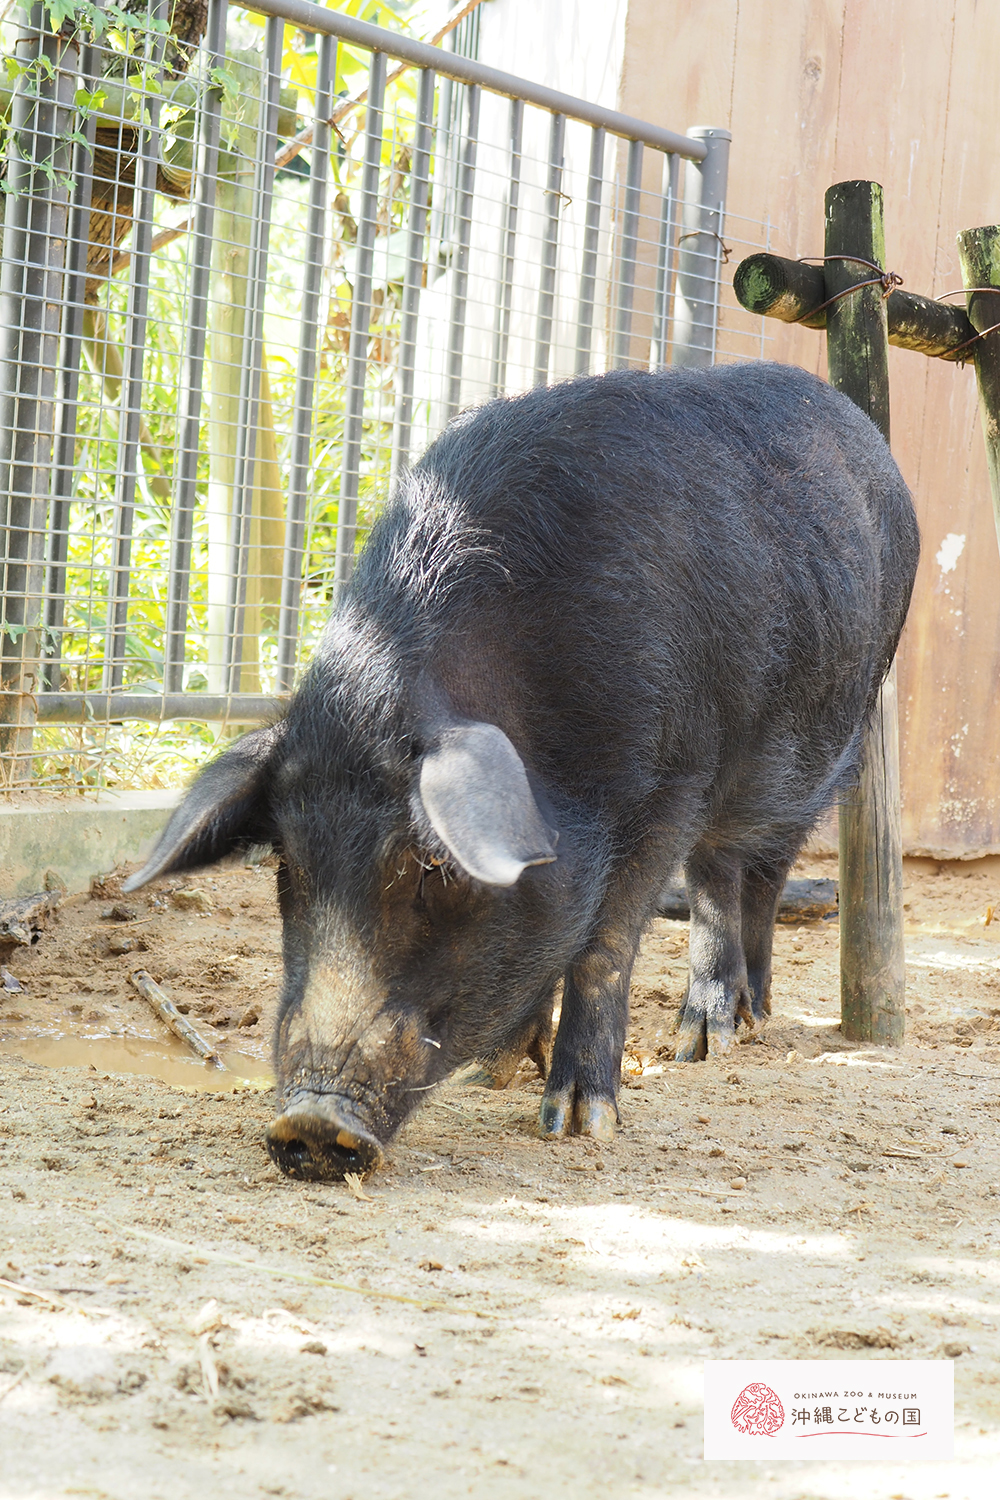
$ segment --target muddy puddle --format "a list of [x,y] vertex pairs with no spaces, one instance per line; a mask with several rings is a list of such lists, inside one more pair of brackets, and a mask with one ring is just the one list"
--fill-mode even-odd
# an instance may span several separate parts
[[100,1074],[144,1075],[172,1085],[197,1090],[228,1092],[251,1085],[260,1088],[270,1087],[274,1081],[271,1070],[262,1059],[230,1049],[221,1049],[222,1068],[207,1064],[189,1052],[180,1042],[150,1038],[101,1036],[88,1038],[72,1034],[56,1034],[26,1027],[17,1036],[0,1039],[0,1054],[15,1056],[53,1068],[86,1068]]
[[[152,892],[124,901],[118,875],[97,882],[92,893],[65,901],[32,947],[6,945],[0,955],[5,975],[0,993],[0,1054],[55,1068],[83,1068],[99,1074],[141,1076],[189,1089],[225,1094],[248,1085],[266,1089],[272,1082],[270,1043],[281,965],[272,871],[255,868],[236,868],[196,884],[197,906],[184,903],[194,884],[180,879],[158,882]],[[133,987],[129,974],[145,968],[221,1058],[223,1067],[206,1064],[164,1026]]]

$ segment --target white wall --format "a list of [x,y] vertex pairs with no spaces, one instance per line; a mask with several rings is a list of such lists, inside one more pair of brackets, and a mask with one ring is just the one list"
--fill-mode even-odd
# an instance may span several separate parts
[[[483,0],[478,60],[487,65],[611,108],[617,107],[624,52],[628,0]],[[502,224],[510,178],[508,99],[482,91],[462,380],[461,405],[474,404],[493,395],[493,358],[500,291]],[[542,237],[549,200],[545,192],[551,115],[526,105],[508,360],[499,388],[511,393],[531,387],[534,377]],[[575,372],[583,227],[592,131],[586,124],[567,120],[558,245],[557,283],[549,379],[561,379]],[[413,456],[419,453],[445,423],[445,362],[453,283],[451,267],[435,268],[433,258],[421,303],[421,332],[416,375]],[[625,156],[611,137],[605,149],[605,191],[591,349],[590,370],[605,368],[612,225]]]
[[482,6],[480,62],[613,108],[618,107],[619,87],[623,63],[628,0],[486,0]]

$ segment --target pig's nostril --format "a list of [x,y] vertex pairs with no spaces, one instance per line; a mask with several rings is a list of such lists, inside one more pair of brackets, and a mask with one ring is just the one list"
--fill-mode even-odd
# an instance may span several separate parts
[[330,1116],[331,1112],[327,1105],[323,1112],[298,1108],[280,1115],[273,1123],[268,1133],[268,1149],[273,1160],[287,1176],[308,1180],[324,1180],[342,1178],[349,1172],[361,1174],[374,1170],[381,1163],[381,1148],[376,1140],[356,1129],[349,1128]]
[[278,1142],[269,1138],[268,1143],[270,1155],[283,1172],[288,1176],[311,1180],[320,1175],[317,1171],[307,1144],[303,1140],[294,1139]]

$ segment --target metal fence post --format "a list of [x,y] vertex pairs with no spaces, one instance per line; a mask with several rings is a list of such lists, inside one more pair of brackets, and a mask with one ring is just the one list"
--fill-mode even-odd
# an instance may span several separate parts
[[[183,687],[190,588],[190,570],[202,429],[202,409],[214,222],[222,109],[222,89],[218,85],[206,89],[201,104],[201,136],[196,164],[191,250],[192,275],[181,393],[177,465],[171,533],[166,638],[164,657],[164,693],[179,692]],[[210,74],[225,62],[227,0],[209,0],[205,45]]]
[[543,236],[534,366],[534,385],[546,384],[549,370],[555,304],[559,225],[562,206],[562,182],[564,159],[565,117],[557,113],[551,116],[547,185],[545,190],[547,201]]
[[673,365],[704,368],[714,363],[718,329],[720,281],[729,153],[732,136],[728,130],[711,127],[693,127],[687,135],[705,142],[707,154],[702,162],[687,160],[680,213],[677,285],[674,303],[673,342]]
[[371,58],[365,128],[365,141],[352,302],[352,317],[346,383],[342,469],[336,540],[334,599],[339,603],[353,574],[361,471],[365,399],[372,298],[372,283],[380,182],[384,98],[386,83],[386,55],[376,51]]
[[471,85],[466,94],[467,116],[467,131],[461,154],[457,191],[451,310],[447,357],[446,410],[448,420],[457,414],[461,402],[462,374],[468,294],[473,201],[479,128],[480,88]]
[[409,468],[412,431],[420,298],[425,270],[425,245],[427,230],[434,101],[436,75],[431,69],[421,71],[417,95],[417,109],[411,169],[406,269],[403,282],[399,344],[399,387],[393,437],[393,478]]
[[21,18],[25,29],[15,45],[15,56],[26,69],[15,82],[10,123],[0,296],[0,520],[3,526],[2,585],[3,613],[0,640],[0,753],[11,758],[13,780],[28,778],[40,671],[42,600],[45,560],[45,527],[54,434],[56,372],[67,227],[71,149],[69,140],[77,58],[75,45],[52,32],[42,5],[35,5]]
[[315,121],[311,155],[309,201],[304,262],[299,354],[297,366],[289,474],[278,647],[277,690],[290,691],[294,681],[309,491],[322,281],[328,226],[327,200],[330,177],[331,115],[338,49],[333,37],[319,38],[315,100]]
[[492,394],[497,397],[505,389],[509,346],[519,200],[521,178],[523,119],[524,107],[522,99],[512,99],[510,107],[509,141],[510,145],[510,181],[504,206],[501,233],[500,268],[497,301],[497,318],[494,336],[492,371]]
[[248,272],[248,292],[243,331],[244,367],[241,380],[233,488],[233,547],[235,566],[229,601],[229,692],[238,693],[242,684],[250,559],[257,465],[263,455],[258,453],[262,408],[265,404],[266,372],[264,361],[264,307],[270,233],[282,54],[285,21],[280,17],[269,17],[265,30],[253,195],[254,220],[251,226]]
[[595,304],[602,198],[604,183],[604,165],[606,133],[602,127],[594,127],[592,132],[582,250],[574,374],[589,374],[590,370]]
[[[48,521],[48,550],[45,588],[42,689],[57,692],[61,683],[62,631],[65,617],[66,579],[79,404],[80,366],[83,338],[96,127],[96,118],[91,114],[77,134],[73,155],[71,203],[69,207],[63,295],[64,304],[59,359],[57,407],[50,506]],[[94,88],[99,64],[96,48],[88,42],[81,50],[81,77],[86,89]]]
[[611,363],[616,368],[627,368],[631,361],[631,339],[633,306],[637,267],[642,171],[644,151],[643,142],[631,139],[628,143],[626,177],[619,235],[618,281],[616,291]]
[[677,189],[679,177],[679,159],[675,153],[669,153],[665,158],[655,292],[653,333],[651,340],[651,367],[659,370],[668,364],[670,320],[669,311],[676,256],[675,227],[677,207]]
[[[136,513],[135,499],[142,463],[140,438],[144,389],[144,370],[155,199],[160,149],[160,97],[153,91],[144,101],[145,122],[140,121],[137,141],[134,205],[131,236],[132,247],[125,327],[124,371],[120,399],[115,507],[114,563],[110,582],[105,643],[104,689],[115,689],[124,684],[127,660],[128,617],[131,594],[131,560]],[[158,81],[165,49],[165,36],[154,31],[147,35],[148,63]],[[165,0],[153,0],[150,19],[163,22],[167,17]]]

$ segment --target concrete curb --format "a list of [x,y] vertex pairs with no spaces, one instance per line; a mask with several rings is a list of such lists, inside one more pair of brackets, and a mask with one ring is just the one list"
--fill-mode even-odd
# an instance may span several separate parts
[[72,894],[88,890],[93,876],[106,873],[122,862],[135,862],[147,851],[184,793],[179,790],[102,793],[98,801],[77,797],[26,804],[0,805],[0,897],[23,895],[43,889],[53,876]]

